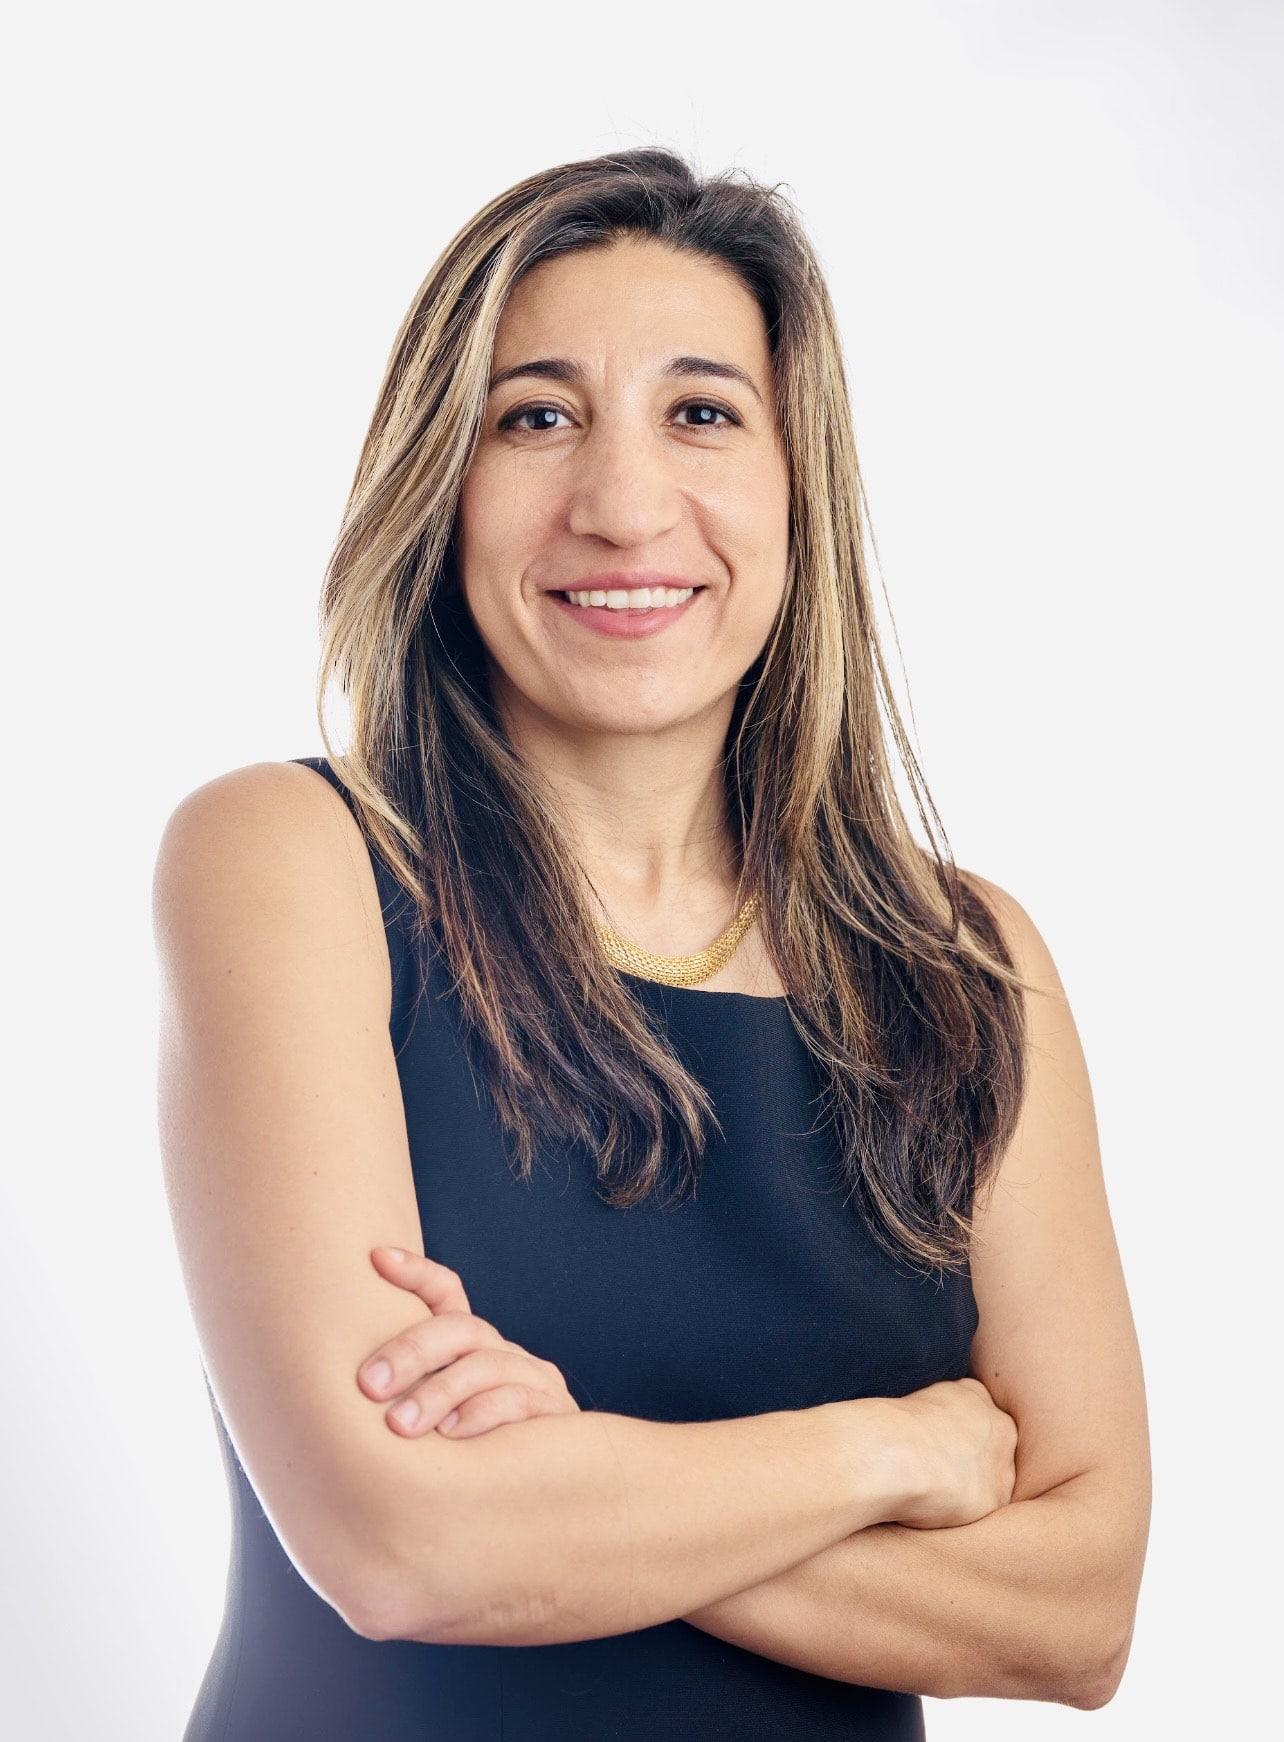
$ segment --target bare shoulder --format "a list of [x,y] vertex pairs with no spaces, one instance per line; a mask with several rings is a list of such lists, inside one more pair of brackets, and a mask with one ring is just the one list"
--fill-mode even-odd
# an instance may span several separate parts
[[993,1229],[987,1210],[996,1197],[1014,1198],[1032,1184],[1035,1174],[1046,1178],[1053,1141],[1061,1152],[1070,1144],[1083,1170],[1101,1176],[1101,1164],[1087,1063],[1071,1008],[1051,949],[1026,907],[1010,891],[973,871],[960,869],[960,877],[989,909],[1018,973],[1032,994],[1025,999],[1026,1033],[1026,1082],[1021,1122],[994,1178],[994,1186],[974,1227],[981,1244]]
[[1028,911],[1012,893],[973,870],[959,868],[959,877],[984,904],[992,915],[1012,957],[1017,972],[1028,982],[1040,986],[1043,991],[1061,990],[1060,978],[1048,946]]
[[176,804],[165,825],[158,865],[165,870],[189,851],[214,852],[245,863],[252,874],[277,863],[312,876],[341,868],[350,848],[348,824],[360,845],[360,834],[346,805],[329,783],[313,770],[297,763],[266,761],[234,769],[195,788]]
[[153,875],[153,919],[159,948],[185,937],[192,948],[203,938],[213,947],[227,947],[229,925],[249,937],[245,927],[254,917],[254,947],[271,947],[272,925],[311,927],[334,948],[351,947],[356,965],[364,964],[371,994],[390,1005],[391,975],[380,901],[369,855],[357,823],[344,801],[324,777],[300,763],[268,761],[236,768],[192,790],[172,811],[162,832]]
[[988,907],[1028,994],[1024,999],[1026,1023],[1026,1083],[1022,1124],[997,1176],[1002,1191],[1016,1192],[1029,1168],[1046,1169],[1050,1141],[1073,1148],[1087,1174],[1095,1177],[1096,1189],[1104,1196],[1104,1181],[1089,1071],[1076,1020],[1053,951],[1026,907],[1010,891],[969,869],[959,874]]

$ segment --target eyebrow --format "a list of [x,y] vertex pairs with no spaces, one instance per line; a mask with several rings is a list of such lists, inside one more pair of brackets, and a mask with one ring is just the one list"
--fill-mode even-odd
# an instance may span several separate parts
[[[582,366],[573,360],[565,358],[541,358],[513,365],[497,372],[490,380],[488,392],[516,377],[533,376],[583,387],[586,377]],[[681,355],[670,359],[662,372],[666,377],[713,377],[737,381],[749,389],[762,405],[762,397],[752,377],[743,369],[733,363],[692,355]]]

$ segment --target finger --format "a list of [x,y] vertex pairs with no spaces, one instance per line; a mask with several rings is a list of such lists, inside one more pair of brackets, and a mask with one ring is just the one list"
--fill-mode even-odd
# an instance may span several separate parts
[[501,1345],[503,1340],[495,1327],[474,1315],[451,1312],[419,1321],[388,1340],[360,1365],[356,1376],[366,1395],[382,1402],[406,1392],[410,1387],[472,1351]]
[[527,1364],[501,1350],[483,1349],[467,1354],[411,1388],[386,1414],[387,1425],[402,1433],[417,1435],[433,1431],[445,1416],[478,1394],[501,1385],[513,1385],[532,1396],[536,1389],[533,1372]]
[[544,1393],[533,1391],[523,1383],[497,1386],[477,1394],[458,1407],[455,1421],[448,1426],[446,1418],[438,1424],[438,1432],[452,1439],[474,1437],[506,1423],[517,1422],[539,1414],[569,1413],[564,1409],[559,1409],[555,1399]]
[[371,1256],[376,1268],[385,1279],[418,1296],[434,1313],[451,1311],[469,1313],[471,1309],[462,1281],[457,1272],[424,1256],[399,1247],[381,1246],[372,1249]]

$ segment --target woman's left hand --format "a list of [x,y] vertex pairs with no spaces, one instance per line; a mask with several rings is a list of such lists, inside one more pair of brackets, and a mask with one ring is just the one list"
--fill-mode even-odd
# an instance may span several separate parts
[[[365,1394],[376,1401],[397,1400],[384,1419],[403,1437],[417,1437],[435,1428],[452,1438],[470,1437],[539,1414],[580,1413],[557,1366],[504,1339],[492,1324],[472,1314],[460,1277],[449,1268],[412,1252],[396,1259],[396,1248],[376,1247],[370,1255],[380,1276],[424,1300],[432,1315],[381,1345],[358,1369],[358,1380]],[[375,1370],[380,1361],[388,1365],[382,1379]]]

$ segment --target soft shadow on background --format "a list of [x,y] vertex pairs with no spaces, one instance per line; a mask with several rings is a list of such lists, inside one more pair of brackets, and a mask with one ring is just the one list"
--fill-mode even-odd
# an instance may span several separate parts
[[1256,4],[888,3],[766,12],[653,5],[640,15],[567,5],[443,15],[378,4],[332,18],[300,6],[60,8],[18,24],[7,79],[6,472],[11,492],[6,674],[10,863],[3,1313],[9,1413],[0,1729],[13,1737],[138,1742],[179,1734],[221,1616],[228,1536],[225,1486],[163,1194],[155,1121],[156,971],[150,923],[151,867],[163,822],[183,794],[232,767],[320,751],[312,710],[318,587],[390,344],[411,294],[450,235],[483,202],[536,167],[649,142],[787,184],[819,249],[842,324],[862,463],[924,771],[956,858],[1017,895],[1057,957],[1092,1071],[1108,1190],[1145,1362],[1154,1464],[1154,1516],[1133,1652],[1122,1689],[1100,1712],[992,1701],[926,1702],[932,1739],[1019,1738],[1257,1733],[1274,1711],[1276,1528],[1270,1324],[1279,1213],[1277,859],[1266,849],[1279,773],[1263,742],[1277,671],[1282,284],[1279,212],[1284,13]]

